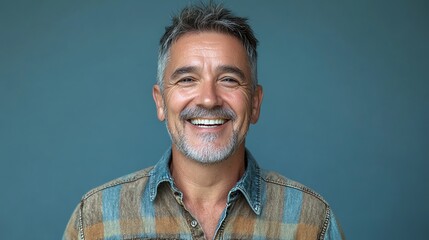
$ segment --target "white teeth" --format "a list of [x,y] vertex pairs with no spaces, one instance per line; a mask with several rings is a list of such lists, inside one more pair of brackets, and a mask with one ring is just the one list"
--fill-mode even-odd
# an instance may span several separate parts
[[190,122],[194,125],[220,125],[226,122],[225,121],[224,119],[192,119]]

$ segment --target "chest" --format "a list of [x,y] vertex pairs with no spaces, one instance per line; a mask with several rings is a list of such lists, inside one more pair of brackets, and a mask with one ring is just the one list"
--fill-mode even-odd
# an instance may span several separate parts
[[96,214],[87,214],[94,211],[94,205],[87,205],[89,209],[83,209],[82,217],[83,221],[82,226],[85,239],[205,239],[205,236],[215,236],[211,239],[317,239],[323,226],[323,219],[324,211],[314,210],[319,208],[311,207],[305,208],[296,208],[287,201],[265,201],[260,214],[256,214],[243,196],[238,198],[226,208],[221,209],[220,213],[209,211],[204,217],[194,216],[171,194],[158,194],[157,198],[153,201],[143,198],[129,198],[126,203],[119,201],[110,201],[102,204],[101,211]]

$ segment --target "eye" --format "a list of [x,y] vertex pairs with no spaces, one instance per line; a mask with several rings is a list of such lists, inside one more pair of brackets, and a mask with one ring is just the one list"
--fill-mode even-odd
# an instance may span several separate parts
[[221,84],[229,87],[234,87],[240,85],[240,83],[237,79],[230,77],[224,77],[219,80]]
[[179,79],[177,82],[177,84],[184,85],[189,85],[195,82],[195,79],[194,79],[190,77],[186,77]]

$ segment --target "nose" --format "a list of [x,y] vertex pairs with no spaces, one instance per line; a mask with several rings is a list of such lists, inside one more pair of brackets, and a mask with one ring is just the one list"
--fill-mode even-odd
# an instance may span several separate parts
[[216,85],[216,81],[203,81],[200,85],[198,91],[198,100],[197,104],[202,107],[209,109],[222,105],[222,100],[218,91],[219,91]]

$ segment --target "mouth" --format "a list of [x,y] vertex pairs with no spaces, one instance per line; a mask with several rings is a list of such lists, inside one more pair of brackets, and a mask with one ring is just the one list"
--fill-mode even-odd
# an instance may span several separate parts
[[210,119],[197,118],[193,119],[189,119],[188,122],[190,122],[192,125],[205,128],[212,128],[223,125],[224,124],[229,120],[225,119]]

